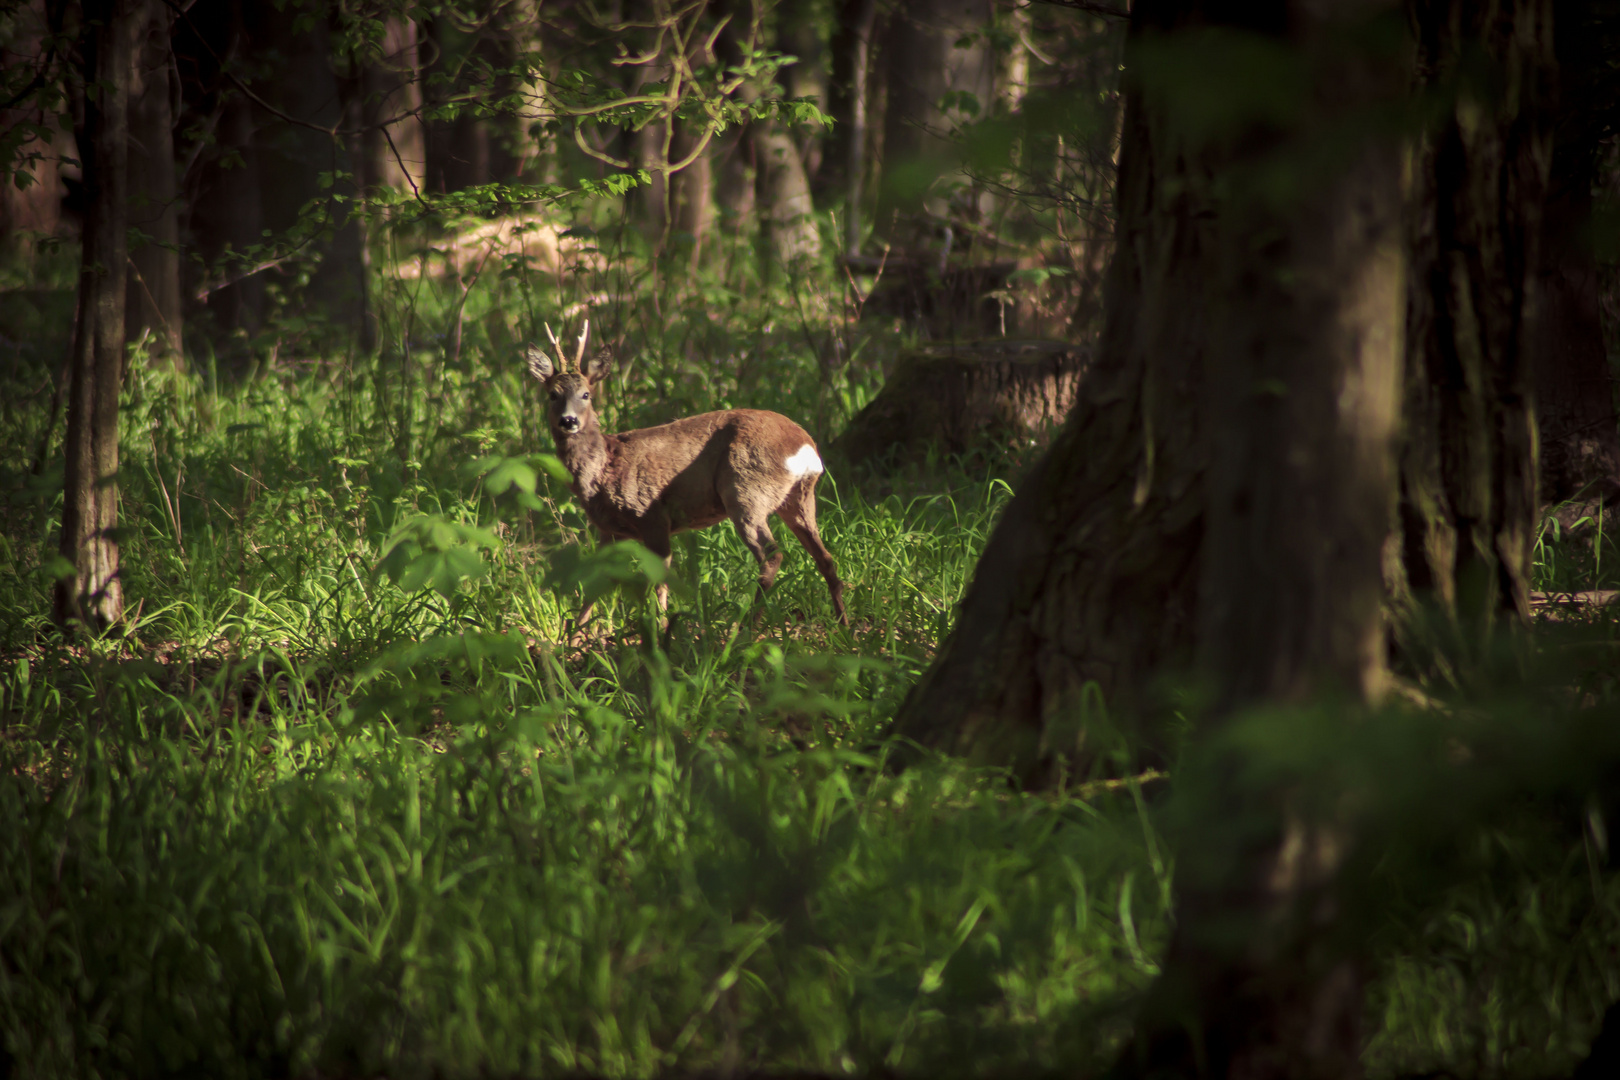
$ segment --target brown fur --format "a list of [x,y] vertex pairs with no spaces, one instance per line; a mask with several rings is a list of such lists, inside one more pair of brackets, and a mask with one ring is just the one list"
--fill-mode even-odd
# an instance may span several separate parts
[[[800,426],[779,413],[744,408],[707,413],[616,435],[601,432],[590,397],[591,389],[611,373],[611,357],[601,352],[579,373],[560,371],[542,351],[529,348],[529,369],[547,390],[547,421],[562,460],[574,478],[573,491],[604,540],[635,539],[669,563],[672,533],[709,527],[729,518],[759,563],[761,594],[772,585],[783,558],[766,521],[775,512],[807,549],[826,581],[837,617],[847,624],[842,583],[817,528],[814,491],[820,471],[794,476],[784,462],[814,442]],[[658,591],[659,606],[667,604],[667,587]]]

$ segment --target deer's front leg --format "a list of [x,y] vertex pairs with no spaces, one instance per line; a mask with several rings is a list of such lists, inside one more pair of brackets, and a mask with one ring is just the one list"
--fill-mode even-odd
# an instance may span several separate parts
[[662,506],[655,506],[647,515],[643,523],[640,539],[644,546],[663,561],[666,572],[666,580],[656,586],[656,598],[661,612],[666,611],[668,594],[667,575],[672,562],[671,531],[669,516]]

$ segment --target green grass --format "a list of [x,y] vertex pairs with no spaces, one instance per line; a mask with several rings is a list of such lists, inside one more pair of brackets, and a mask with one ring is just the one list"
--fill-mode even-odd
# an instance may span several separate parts
[[[450,290],[379,282],[384,340],[422,342],[407,364],[392,344],[376,359],[351,355],[316,326],[290,319],[179,376],[133,359],[124,399],[120,480],[129,636],[68,646],[49,628],[49,566],[60,507],[60,450],[28,472],[44,432],[53,345],[42,336],[2,375],[0,535],[0,1042],[19,1076],[650,1074],[754,1067],[922,1075],[1096,1074],[1115,1050],[1166,942],[1173,861],[1157,804],[1124,787],[1020,795],[1000,773],[933,759],[898,776],[884,768],[883,727],[943,636],[1023,460],[1001,447],[882,479],[839,468],[820,487],[821,528],[849,586],[850,628],[834,625],[822,579],[791,538],[780,581],[753,618],[755,567],[734,533],[717,527],[676,546],[677,596],[667,634],[650,619],[644,578],[631,572],[579,635],[580,582],[611,572],[563,487],[545,476],[495,493],[491,465],[551,449],[513,342],[541,336],[578,297],[612,289],[624,372],[602,405],[611,430],[732,404],[779,409],[826,442],[880,386],[882,366],[905,342],[893,327],[848,323],[831,275],[764,279],[744,256],[637,286],[646,263],[616,262],[555,288],[520,271],[485,278],[468,296],[461,355],[446,355]],[[1495,832],[1439,901],[1393,905],[1370,1012],[1372,1074],[1445,1067],[1465,1076],[1533,1077],[1568,1069],[1620,987],[1615,879],[1561,803]],[[1613,695],[1596,663],[1592,693]]]

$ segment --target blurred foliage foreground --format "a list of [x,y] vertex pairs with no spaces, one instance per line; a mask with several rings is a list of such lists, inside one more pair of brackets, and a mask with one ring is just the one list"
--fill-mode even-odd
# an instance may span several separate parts
[[[132,357],[123,410],[123,556],[132,630],[124,638],[67,646],[46,624],[61,472],[46,429],[50,360],[22,349],[5,375],[0,594],[0,1072],[15,1075],[397,1076],[774,1070],[931,1075],[1096,1074],[1118,1048],[1167,938],[1177,822],[1197,813],[1197,783],[1153,777],[1022,795],[996,772],[945,760],[890,773],[882,727],[941,638],[1027,447],[998,447],[883,479],[834,474],[821,487],[821,526],[851,586],[851,629],[833,627],[810,561],[793,545],[777,588],[751,619],[754,565],[729,529],[698,533],[677,549],[674,617],[666,630],[647,617],[649,566],[631,549],[592,550],[545,448],[534,392],[501,342],[470,335],[464,345],[376,359],[290,347],[250,372],[177,374]],[[1567,1074],[1620,989],[1620,901],[1595,763],[1612,759],[1614,619],[1590,613],[1537,627],[1541,645],[1430,680],[1429,705],[1349,724],[1325,715],[1260,716],[1233,731],[1259,783],[1287,782],[1351,805],[1370,859],[1359,898],[1377,922],[1367,1064],[1375,1077],[1435,1069],[1482,1077]],[[668,286],[604,407],[610,429],[741,403],[790,412],[827,440],[877,388],[890,331],[852,331],[835,304],[806,303],[802,280],[705,298],[696,279]],[[419,290],[417,316],[436,303],[478,328],[499,311],[523,311],[515,337],[564,320],[516,278],[489,296]],[[1544,539],[1543,586],[1590,589],[1618,564],[1601,530]],[[822,360],[828,335],[845,335],[841,368]],[[590,624],[574,625],[585,595],[601,597]]]

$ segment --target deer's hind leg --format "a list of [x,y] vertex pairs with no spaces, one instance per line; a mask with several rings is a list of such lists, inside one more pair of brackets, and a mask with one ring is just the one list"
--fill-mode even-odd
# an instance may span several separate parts
[[815,486],[820,474],[811,474],[796,482],[776,512],[811,556],[828,586],[835,614],[840,622],[847,625],[848,619],[843,599],[845,585],[838,575],[835,561],[820,536],[816,520]]
[[758,594],[761,598],[771,587],[779,571],[783,556],[767,523],[770,508],[753,505],[746,501],[733,489],[722,490],[722,502],[740,537],[755,557],[760,569]]

